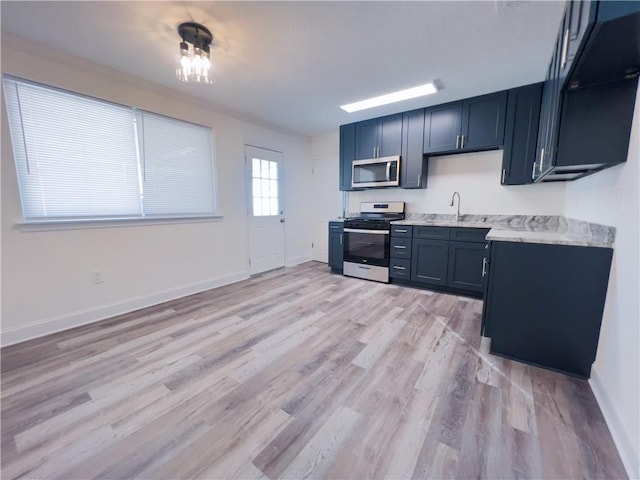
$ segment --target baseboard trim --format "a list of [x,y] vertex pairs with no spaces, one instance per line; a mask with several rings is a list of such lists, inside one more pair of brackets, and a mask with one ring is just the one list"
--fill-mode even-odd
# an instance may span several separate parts
[[636,479],[640,478],[640,457],[638,452],[634,448],[622,425],[623,425],[602,383],[595,367],[591,373],[591,377],[589,383],[599,406],[602,412],[613,439],[627,473],[630,479]]
[[240,272],[200,282],[189,284],[178,288],[166,290],[146,296],[138,297],[119,302],[57,316],[24,326],[6,330],[0,332],[0,346],[7,346],[88,324],[133,311],[222,286],[238,282],[249,278],[248,272]]
[[312,255],[302,255],[304,256],[300,256],[289,258],[287,259],[286,266],[289,267],[312,261],[313,259]]

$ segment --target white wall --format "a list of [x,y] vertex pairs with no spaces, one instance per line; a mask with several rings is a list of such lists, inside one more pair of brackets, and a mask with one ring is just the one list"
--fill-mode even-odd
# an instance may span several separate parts
[[455,213],[455,207],[449,206],[453,191],[459,191],[461,198],[461,214],[561,215],[563,211],[565,185],[562,183],[518,186],[501,186],[500,181],[503,150],[484,152],[461,154],[429,158],[429,165],[426,189],[407,190],[395,188],[367,190],[349,193],[349,211],[358,212],[362,201],[384,201],[401,200],[406,202],[406,211],[413,213]]
[[342,194],[339,190],[339,135],[337,131],[333,133],[314,137],[311,144],[313,177],[312,196],[313,242],[313,260],[328,262],[328,237],[327,222],[342,215]]
[[565,209],[564,214],[568,217],[616,226],[616,236],[613,261],[597,355],[590,382],[631,478],[640,478],[640,262],[640,193],[640,90],[637,95],[628,158],[625,164],[567,184]]
[[[49,52],[41,56],[2,43],[2,72],[210,126],[214,129],[221,220],[64,230],[29,231],[15,225],[21,221],[21,209],[4,105],[2,105],[2,148],[1,153],[2,343],[11,343],[25,338],[137,308],[248,277],[248,241],[246,188],[244,162],[244,145],[248,143],[284,152],[284,203],[287,217],[285,239],[287,265],[311,259],[311,223],[309,219],[311,176],[311,146],[310,139],[217,112],[171,91],[109,72],[62,55],[57,57]],[[92,285],[89,271],[103,271],[104,284]]]

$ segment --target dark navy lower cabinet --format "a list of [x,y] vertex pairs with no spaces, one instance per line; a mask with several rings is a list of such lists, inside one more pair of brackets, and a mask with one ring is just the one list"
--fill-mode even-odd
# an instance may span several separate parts
[[491,353],[584,378],[589,378],[592,364],[595,359],[607,288],[613,250],[606,248],[493,241],[491,245],[491,253],[484,313],[484,335],[491,338]]
[[447,278],[449,243],[449,240],[436,240],[421,238],[413,238],[412,249],[411,280],[418,283],[445,286],[447,282]]
[[484,290],[485,257],[488,257],[485,239],[489,229],[460,227],[451,227],[416,225],[411,226],[401,225],[392,225],[391,234],[391,277],[404,284],[475,297],[482,297]]
[[465,242],[451,241],[449,244],[449,257],[448,264],[447,285],[454,288],[479,292],[483,292],[483,263],[485,256],[485,243]]
[[343,222],[329,222],[329,232],[328,255],[328,263],[332,270],[342,271],[343,267]]

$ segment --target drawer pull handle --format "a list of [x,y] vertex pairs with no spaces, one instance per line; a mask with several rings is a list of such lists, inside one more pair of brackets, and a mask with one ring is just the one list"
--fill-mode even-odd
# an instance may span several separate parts
[[394,248],[399,249],[405,249],[408,247],[400,245],[395,245]]
[[396,229],[395,232],[398,233],[407,233],[407,230],[405,229]]
[[396,270],[406,270],[406,267],[398,266],[394,266],[392,267]]

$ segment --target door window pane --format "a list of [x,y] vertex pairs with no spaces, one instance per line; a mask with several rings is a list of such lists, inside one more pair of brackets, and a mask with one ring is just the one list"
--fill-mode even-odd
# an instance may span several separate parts
[[277,162],[262,159],[252,158],[252,194],[253,216],[274,216],[279,214],[278,176],[278,166]]

